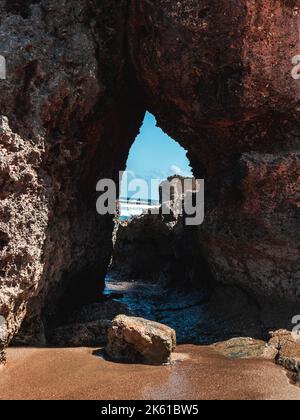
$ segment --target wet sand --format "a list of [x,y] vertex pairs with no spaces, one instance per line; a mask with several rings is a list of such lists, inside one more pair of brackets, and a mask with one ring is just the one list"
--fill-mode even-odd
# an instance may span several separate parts
[[217,399],[224,400],[278,400],[300,400],[300,389],[290,384],[285,370],[275,365],[271,361],[259,360],[231,360],[220,355],[211,348],[198,346],[184,345],[177,348],[176,360],[173,365],[161,367],[138,365],[119,364],[106,361],[97,356],[93,355],[94,349],[17,349],[9,348],[8,353],[8,364],[0,369],[0,399],[63,399],[74,400],[78,399],[109,400],[127,399],[132,400],[147,399],[151,400],[164,399],[176,400],[180,399],[211,400]]

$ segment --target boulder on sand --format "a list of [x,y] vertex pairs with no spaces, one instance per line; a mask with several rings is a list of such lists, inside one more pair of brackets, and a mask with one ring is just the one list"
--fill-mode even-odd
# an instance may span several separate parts
[[123,315],[118,315],[112,322],[111,326],[108,330],[108,343],[106,347],[106,352],[109,357],[114,360],[132,363],[144,363],[154,365],[170,364],[171,353],[175,350],[176,344],[176,332],[171,328],[159,323],[140,318],[130,317]]

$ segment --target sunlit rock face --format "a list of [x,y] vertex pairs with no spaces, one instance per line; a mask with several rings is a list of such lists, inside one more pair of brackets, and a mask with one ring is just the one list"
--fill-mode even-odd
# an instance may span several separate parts
[[175,351],[176,345],[176,332],[171,328],[159,323],[140,318],[120,315],[113,320],[108,332],[108,342],[105,349],[108,356],[112,360],[130,363],[142,363],[152,365],[165,365],[171,363],[171,353]]
[[4,345],[19,331],[23,320],[22,336],[29,342],[44,342],[48,320],[54,317],[59,308],[95,299],[100,289],[110,259],[112,219],[97,215],[95,185],[99,178],[115,178],[124,167],[130,146],[136,136],[146,108],[154,113],[160,126],[187,149],[196,176],[206,178],[206,220],[199,230],[199,245],[216,280],[241,287],[257,297],[299,301],[300,286],[299,251],[299,111],[300,82],[292,77],[292,58],[300,53],[298,1],[260,0],[181,0],[130,0],[19,1],[0,1],[0,54],[7,58],[7,80],[0,80],[0,272],[0,314],[6,321]]

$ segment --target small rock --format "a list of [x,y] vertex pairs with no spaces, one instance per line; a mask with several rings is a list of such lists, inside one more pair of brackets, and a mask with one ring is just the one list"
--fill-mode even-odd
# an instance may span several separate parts
[[222,342],[215,344],[214,348],[220,353],[226,357],[234,359],[262,359],[274,359],[274,353],[270,351],[269,347],[265,342],[261,340],[257,340],[250,338],[239,337],[241,338],[235,338]]
[[118,315],[112,322],[111,326],[108,331],[108,343],[106,347],[106,353],[112,360],[134,363],[134,362],[143,363],[154,365],[170,364],[170,357],[176,346],[176,334],[174,330],[162,324],[141,318],[130,317],[123,315]]

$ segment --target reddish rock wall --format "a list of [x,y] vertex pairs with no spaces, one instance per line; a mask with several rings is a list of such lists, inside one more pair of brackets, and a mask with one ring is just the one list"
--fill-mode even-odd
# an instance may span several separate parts
[[292,78],[292,58],[300,52],[299,31],[299,1],[261,0],[244,0],[232,1],[222,0],[191,0],[175,2],[171,0],[145,1],[131,1],[129,33],[131,59],[148,107],[156,116],[160,126],[187,149],[197,178],[204,176],[206,183],[206,221],[199,231],[199,239],[216,279],[226,284],[238,285],[260,297],[281,298],[295,301],[299,299],[300,289],[299,253],[300,235],[299,210],[300,204],[299,181],[299,150],[300,140],[299,111],[300,83]]
[[299,109],[300,83],[291,77],[291,57],[300,53],[299,32],[299,1],[277,0],[181,0],[124,0],[24,1],[0,1],[0,54],[7,58],[7,81],[0,80],[0,175],[0,313],[6,320],[5,334],[1,339],[5,345],[17,332],[25,316],[28,341],[43,341],[43,324],[40,317],[45,321],[57,310],[57,303],[65,296],[69,304],[97,296],[111,253],[111,219],[100,218],[95,211],[95,183],[101,177],[113,177],[124,167],[129,148],[136,135],[146,107],[156,115],[160,127],[187,148],[196,176],[206,178],[206,222],[199,230],[199,243],[217,281],[241,287],[258,297],[292,301],[299,301],[300,286],[299,259]]

